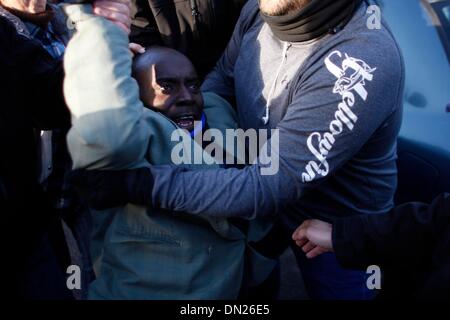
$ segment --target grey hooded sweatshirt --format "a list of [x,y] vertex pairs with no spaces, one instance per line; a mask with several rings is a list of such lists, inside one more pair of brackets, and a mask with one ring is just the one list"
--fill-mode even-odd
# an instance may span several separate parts
[[385,213],[392,208],[397,179],[396,158],[396,141],[401,122],[404,70],[401,53],[392,35],[383,21],[380,29],[371,29],[368,23],[368,5],[363,2],[347,25],[341,30],[309,42],[297,43],[285,43],[276,38],[269,27],[259,16],[257,0],[251,0],[243,10],[230,43],[214,70],[203,85],[203,91],[211,91],[225,97],[235,96],[240,127],[244,129],[277,129],[277,139],[272,138],[268,143],[272,159],[277,156],[280,164],[272,174],[263,174],[269,156],[261,154],[259,163],[240,169],[218,169],[201,171],[181,170],[171,166],[153,166],[152,170],[155,180],[152,196],[154,203],[162,208],[218,217],[239,217],[250,219],[260,216],[278,216],[291,231],[304,219],[312,217],[328,220],[353,214]]

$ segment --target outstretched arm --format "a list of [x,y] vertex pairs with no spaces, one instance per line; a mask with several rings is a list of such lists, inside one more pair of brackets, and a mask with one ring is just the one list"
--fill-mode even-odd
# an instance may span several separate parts
[[439,242],[445,239],[450,225],[450,194],[438,196],[430,205],[419,203],[411,203],[399,206],[387,214],[367,215],[360,215],[336,220],[333,225],[317,220],[307,220],[294,232],[293,239],[307,254],[310,259],[324,252],[334,251],[342,265],[348,268],[365,269],[370,265],[415,265],[432,254],[437,247],[448,248],[450,244]]
[[[235,217],[250,219],[261,216],[286,212],[303,214],[298,203],[305,191],[309,191],[330,177],[355,156],[381,126],[391,122],[390,131],[383,138],[388,145],[394,145],[399,124],[398,107],[401,103],[403,86],[403,72],[400,55],[392,50],[392,58],[386,62],[383,52],[373,55],[357,50],[354,44],[343,43],[335,50],[326,54],[336,59],[349,59],[352,54],[360,61],[365,60],[367,67],[362,74],[359,85],[352,88],[341,87],[335,78],[341,75],[332,73],[326,65],[309,70],[297,87],[284,118],[280,121],[267,145],[270,152],[261,152],[258,163],[241,170],[235,169],[193,170],[171,166],[153,166],[147,171],[154,183],[143,188],[137,185],[133,187],[134,192],[141,194],[140,199],[148,198],[147,202],[164,209],[222,218]],[[383,104],[381,97],[393,103]],[[320,218],[320,212],[310,213]],[[344,56],[341,52],[349,53]]]
[[[236,169],[206,170],[198,172],[167,167],[151,167],[151,173],[154,178],[154,186],[151,191],[152,200],[155,205],[166,209],[218,217],[240,217],[250,219],[261,216],[286,212],[302,214],[298,202],[307,191],[311,191],[336,173],[356,155],[382,125],[392,123],[390,132],[383,137],[385,143],[393,146],[399,125],[398,108],[401,104],[403,85],[403,71],[400,55],[392,49],[392,58],[387,62],[381,53],[374,56],[355,49],[355,44],[344,43],[323,56],[325,62],[327,57],[348,59],[352,56],[368,65],[364,73],[365,80],[353,89],[341,88],[341,84],[335,79],[338,75],[331,73],[328,66],[324,64],[307,70],[297,87],[287,111],[269,142],[271,152],[266,156],[264,151],[260,156],[259,163],[240,170]],[[388,104],[382,102],[381,96],[392,102]],[[319,216],[320,212],[311,212],[311,215]],[[371,160],[375,161],[378,155],[374,155]]]
[[349,268],[365,268],[369,265],[376,263],[384,266],[393,264],[406,266],[418,264],[425,258],[432,255],[434,250],[441,245],[438,241],[447,238],[444,233],[449,231],[450,219],[450,195],[446,194],[436,198],[430,205],[418,203],[406,204],[393,209],[389,214],[381,215],[370,215],[353,217],[337,223],[333,234],[333,243],[338,259],[343,266]]

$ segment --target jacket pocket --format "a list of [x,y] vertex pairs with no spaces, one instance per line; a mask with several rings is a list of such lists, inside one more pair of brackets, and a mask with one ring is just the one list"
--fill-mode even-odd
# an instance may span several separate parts
[[154,244],[169,245],[174,246],[181,247],[181,241],[177,240],[170,235],[165,233],[156,231],[150,232],[136,232],[136,230],[131,231],[131,230],[124,227],[118,227],[116,230],[116,234],[121,235],[122,241],[125,242],[144,242],[150,244]]
[[148,213],[146,208],[133,205],[127,205],[121,214],[116,215],[112,228],[117,235],[118,233],[123,242],[128,235],[130,241],[145,242],[156,244],[158,243],[168,245],[176,246],[180,247],[182,242],[175,237],[175,228],[173,221],[168,213],[164,213],[156,212]]

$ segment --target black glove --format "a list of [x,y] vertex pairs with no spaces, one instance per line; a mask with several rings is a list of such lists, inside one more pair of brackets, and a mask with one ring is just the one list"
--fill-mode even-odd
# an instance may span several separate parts
[[139,169],[116,171],[79,170],[71,172],[70,180],[80,195],[82,199],[86,200],[90,207],[97,210],[101,210],[123,206],[129,203],[145,206],[152,206],[152,201],[153,177],[149,168],[141,168]]

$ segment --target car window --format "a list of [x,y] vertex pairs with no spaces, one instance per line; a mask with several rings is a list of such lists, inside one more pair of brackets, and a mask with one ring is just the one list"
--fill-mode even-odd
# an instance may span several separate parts
[[[389,25],[402,50],[405,61],[406,72],[405,95],[405,112],[409,111],[427,114],[432,113],[444,114],[447,106],[450,102],[450,64],[448,59],[444,40],[438,29],[444,25],[439,26],[433,12],[430,12],[430,4],[439,5],[441,18],[448,23],[450,0],[441,1],[419,0],[380,0],[382,15]],[[446,28],[448,32],[448,24],[446,24]]]
[[448,39],[450,39],[450,3],[447,2],[449,1],[441,1],[433,3],[432,4],[440,18],[441,23],[442,22],[444,30]]
[[445,4],[438,12],[442,14],[442,21],[444,25],[444,29],[448,38],[450,39],[450,4]]
[[443,44],[447,53],[448,58],[450,62],[450,0],[426,0],[428,1],[423,1],[424,5],[429,12],[432,18],[433,22],[437,29],[441,38]]

